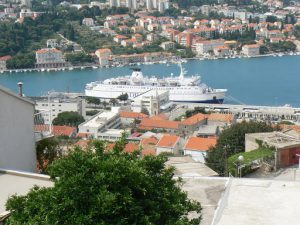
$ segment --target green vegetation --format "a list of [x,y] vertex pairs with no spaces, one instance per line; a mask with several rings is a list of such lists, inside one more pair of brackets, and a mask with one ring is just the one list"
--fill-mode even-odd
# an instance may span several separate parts
[[100,105],[101,101],[99,98],[95,97],[88,96],[85,98],[88,104]]
[[188,9],[190,6],[194,6],[211,5],[216,4],[219,2],[216,0],[172,0],[172,2],[177,3],[178,3],[179,7],[182,8]]
[[225,159],[235,154],[240,153],[245,151],[245,134],[249,133],[270,132],[275,130],[279,128],[273,128],[272,126],[262,122],[243,122],[241,123],[235,124],[228,128],[223,131],[220,136],[217,142],[217,145],[209,151],[205,160],[207,165],[221,175],[227,175],[226,166],[225,168],[226,163]]
[[84,53],[82,52],[78,53],[72,53],[66,54],[66,60],[70,62],[74,65],[78,65],[86,63],[93,63],[94,61],[92,56]]
[[126,92],[125,94],[122,94],[116,98],[119,100],[122,101],[127,101],[128,99],[128,95]]
[[300,26],[299,25],[295,25],[297,26],[294,26],[294,34],[298,41],[299,39],[300,41]]
[[100,112],[97,110],[88,110],[90,111],[86,111],[86,115],[89,116],[93,116],[97,114],[98,113]]
[[294,51],[296,50],[296,46],[293,42],[289,41],[281,41],[278,43],[268,43],[268,48],[269,46],[270,51],[275,52],[285,52]]
[[61,112],[63,113],[59,113],[55,119],[53,121],[53,125],[63,125],[72,126],[76,127],[83,122],[84,122],[84,118],[76,112]]
[[[43,188],[35,187],[25,196],[11,196],[6,204],[6,209],[12,213],[6,224],[36,224],[51,225],[56,224],[89,225],[102,224],[100,225],[117,224],[127,225],[138,224],[161,224],[184,225],[199,225],[201,218],[201,203],[189,200],[186,193],[181,190],[182,180],[173,179],[174,168],[165,168],[166,157],[160,156],[147,156],[142,158],[139,151],[130,154],[123,151],[126,143],[124,136],[111,151],[105,151],[105,143],[97,141],[88,149],[84,151],[77,148],[70,152],[68,156],[58,159],[49,166],[47,171],[54,183],[54,187]],[[196,212],[194,219],[189,219],[187,215],[191,212]]]
[[249,174],[255,171],[255,166],[253,169],[253,163],[258,163],[262,161],[267,160],[267,161],[274,158],[274,150],[265,147],[261,147],[261,148],[248,152],[246,152],[235,154],[228,158],[228,167],[229,171],[233,176],[237,176],[237,166],[239,162],[238,157],[243,155],[244,159],[243,162],[240,162],[244,166],[241,171],[242,171],[242,176]]
[[149,115],[150,114],[148,110],[148,109],[143,107],[141,110],[141,113],[146,114],[144,115]]
[[199,113],[206,114],[208,113],[204,110],[206,109],[202,107],[195,107],[194,110],[187,110],[185,113],[185,117],[188,118]]
[[37,142],[36,149],[37,159],[39,172],[42,173],[46,173],[47,167],[53,162],[60,157],[61,157],[62,153],[60,148],[58,140],[54,138],[47,138]]

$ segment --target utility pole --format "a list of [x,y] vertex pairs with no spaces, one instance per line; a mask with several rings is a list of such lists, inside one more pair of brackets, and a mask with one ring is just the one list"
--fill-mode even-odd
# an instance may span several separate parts
[[228,145],[226,145],[224,146],[224,150],[225,164],[225,177],[228,177],[228,162],[227,151]]

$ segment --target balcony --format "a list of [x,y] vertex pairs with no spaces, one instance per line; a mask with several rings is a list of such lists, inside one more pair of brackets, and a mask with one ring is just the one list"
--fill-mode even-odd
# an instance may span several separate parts
[[40,111],[42,112],[35,113],[34,116],[34,127],[35,141],[38,142],[46,138],[52,137],[53,136],[52,131],[52,121],[51,123],[48,117],[49,117],[49,111]]

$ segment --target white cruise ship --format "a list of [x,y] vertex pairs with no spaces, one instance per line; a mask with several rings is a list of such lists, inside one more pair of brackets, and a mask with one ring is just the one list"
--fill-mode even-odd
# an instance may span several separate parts
[[85,90],[85,95],[109,99],[116,98],[122,94],[127,93],[130,99],[131,99],[148,91],[153,90],[164,90],[169,91],[169,97],[171,101],[176,102],[212,103],[222,103],[226,95],[227,89],[214,89],[201,82],[200,76],[196,76],[186,77],[186,72],[180,64],[181,72],[179,76],[175,77],[172,75],[166,78],[149,77],[143,76],[143,75],[140,69],[133,69],[132,75],[108,79],[101,81],[92,82],[87,84]]

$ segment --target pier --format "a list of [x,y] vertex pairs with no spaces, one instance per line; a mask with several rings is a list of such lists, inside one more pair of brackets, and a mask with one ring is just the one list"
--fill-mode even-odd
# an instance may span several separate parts
[[245,119],[261,121],[270,121],[275,122],[284,120],[296,122],[300,122],[300,108],[295,108],[287,105],[285,106],[266,106],[244,105],[222,104],[217,104],[195,103],[177,103],[178,106],[183,107],[187,109],[194,109],[195,107],[199,107],[203,108],[207,111],[216,112],[226,114],[233,114],[239,119]]

